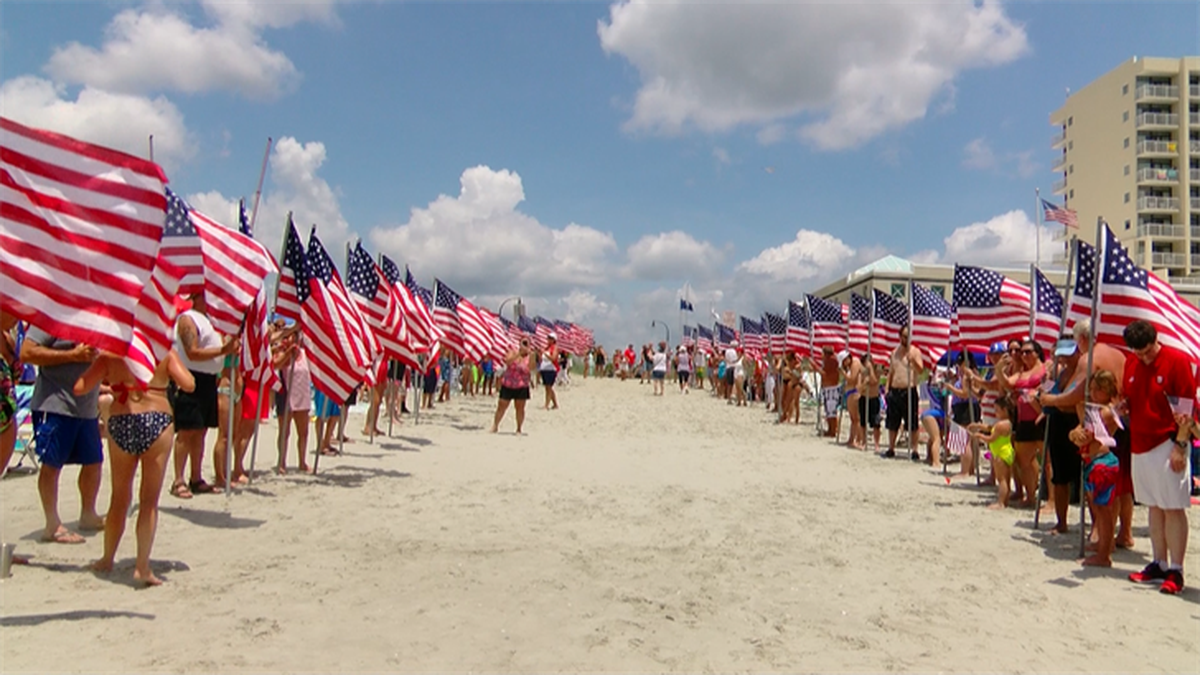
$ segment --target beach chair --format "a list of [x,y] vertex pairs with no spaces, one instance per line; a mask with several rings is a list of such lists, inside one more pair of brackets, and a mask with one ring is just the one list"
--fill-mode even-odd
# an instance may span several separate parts
[[[31,405],[33,385],[17,385],[16,390],[17,410],[15,420],[17,432],[14,455],[21,455],[16,467],[20,468],[25,460],[29,459],[35,471],[39,468],[36,453]],[[2,468],[7,471],[7,466]]]

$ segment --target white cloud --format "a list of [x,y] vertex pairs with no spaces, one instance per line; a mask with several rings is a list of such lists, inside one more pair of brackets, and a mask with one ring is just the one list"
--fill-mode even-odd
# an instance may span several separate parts
[[945,250],[938,255],[939,262],[1013,267],[1027,265],[1035,259],[1037,240],[1035,233],[1040,232],[1042,258],[1047,260],[1053,247],[1051,230],[1043,226],[1039,228],[1022,210],[1014,210],[996,216],[984,222],[978,222],[956,229],[943,240]]
[[[304,144],[291,137],[284,137],[277,142],[271,154],[267,188],[260,204],[255,225],[255,237],[271,250],[278,251],[281,246],[287,214],[293,212],[294,222],[301,237],[306,240],[312,225],[316,224],[319,239],[335,260],[343,260],[341,252],[351,237],[349,225],[341,213],[337,191],[319,173],[327,157],[324,143],[313,141]],[[231,225],[235,219],[237,198],[211,191],[188,195],[187,200],[194,207],[223,223]]]
[[627,249],[627,262],[621,273],[627,278],[656,281],[670,279],[683,279],[701,277],[712,274],[724,261],[724,254],[708,241],[699,241],[683,231],[677,230],[653,235],[645,235]]
[[269,28],[283,28],[302,22],[314,22],[330,24],[338,24],[335,8],[338,0],[289,0],[285,2],[265,2],[261,0],[201,0],[206,12],[224,24]]
[[4,115],[24,124],[51,130],[93,143],[110,147],[143,157],[148,154],[148,135],[154,135],[155,160],[169,169],[192,157],[195,152],[195,142],[185,126],[182,113],[169,101],[162,97],[151,98],[111,93],[90,87],[83,87],[73,101],[68,97],[65,88],[38,77],[24,76],[9,80],[0,85],[0,94]]
[[829,233],[800,229],[792,241],[762,251],[754,257],[739,264],[737,270],[764,277],[775,282],[796,282],[823,279],[842,268],[855,257],[857,251]]
[[413,208],[406,224],[372,229],[370,240],[400,263],[406,262],[423,276],[438,274],[456,290],[467,295],[497,288],[510,289],[506,292],[532,294],[604,283],[611,273],[611,257],[618,249],[612,235],[573,222],[560,229],[549,228],[516,208],[525,199],[521,177],[514,172],[481,166],[466,169],[460,177],[461,189],[458,196],[441,195],[425,208]]
[[970,141],[964,148],[964,158],[962,163],[964,167],[975,169],[992,169],[996,167],[998,162],[994,152],[985,138],[980,137]]
[[779,124],[805,112],[819,117],[799,127],[799,135],[821,149],[833,150],[856,146],[887,131],[923,118],[942,93],[951,97],[953,80],[965,70],[1009,63],[1028,51],[1025,31],[1007,17],[997,2],[965,2],[918,4],[904,2],[752,4],[721,2],[699,4],[625,0],[612,4],[608,21],[599,21],[598,34],[605,53],[621,55],[637,68],[642,81],[626,128],[676,134],[694,128],[708,132],[726,131],[741,125],[760,126],[759,141],[766,144],[783,137]]

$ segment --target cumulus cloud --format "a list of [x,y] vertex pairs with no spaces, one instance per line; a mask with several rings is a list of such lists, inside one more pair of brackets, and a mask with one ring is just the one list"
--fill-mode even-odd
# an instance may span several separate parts
[[622,271],[623,276],[633,279],[657,281],[669,279],[683,279],[709,275],[724,262],[724,254],[709,242],[697,240],[685,232],[677,230],[653,235],[645,235],[627,249],[627,262]]
[[106,28],[104,44],[99,49],[74,42],[56,49],[44,69],[56,81],[73,84],[86,84],[108,90],[129,93],[170,90],[192,94],[220,90],[230,90],[252,99],[271,99],[293,89],[299,80],[299,72],[287,56],[268,47],[252,26],[241,23],[221,23],[211,27],[195,27],[183,16],[159,10],[142,11],[130,9],[119,13]]
[[314,22],[334,25],[338,23],[335,10],[339,0],[289,0],[285,2],[265,2],[261,0],[202,0],[205,11],[223,24],[260,28],[282,28],[303,22]]
[[[341,213],[337,191],[319,173],[326,160],[326,150],[323,143],[315,141],[303,143],[291,137],[284,137],[277,142],[272,151],[268,175],[268,184],[259,207],[255,228],[256,238],[273,250],[280,250],[287,213],[291,212],[298,231],[305,241],[313,224],[318,226],[318,237],[336,261],[342,259],[340,252],[351,237],[349,225]],[[186,199],[195,208],[228,225],[232,225],[236,214],[237,198],[224,195],[216,191],[189,194]]]
[[760,126],[759,141],[768,144],[786,136],[781,124],[801,114],[811,115],[797,133],[820,149],[833,150],[854,147],[885,132],[921,119],[942,94],[941,107],[952,104],[953,82],[964,70],[1005,64],[1028,52],[1026,33],[994,2],[909,3],[905,2],[744,4],[727,2],[698,4],[624,0],[611,5],[608,21],[599,21],[598,34],[604,52],[621,56],[638,69],[641,82],[626,128],[674,134],[693,129],[714,133],[745,125]]
[[[944,250],[936,255],[936,261],[952,264],[956,262],[965,264],[990,266],[1024,266],[1035,260],[1037,239],[1040,235],[1043,260],[1047,260],[1053,247],[1051,230],[1043,225],[1040,230],[1024,211],[1014,210],[996,216],[984,222],[978,222],[956,229],[943,240]],[[910,258],[915,260],[928,261],[933,252],[923,252]]]
[[155,159],[169,170],[195,155],[195,141],[185,125],[182,113],[169,101],[162,97],[151,98],[108,92],[90,87],[83,87],[72,101],[65,88],[42,78],[25,76],[9,80],[0,85],[0,99],[3,103],[4,115],[24,124],[51,130],[93,143],[115,148],[138,156],[146,156],[148,152],[148,134],[155,138]]
[[506,288],[505,292],[533,294],[579,286],[591,286],[608,281],[617,245],[612,235],[574,222],[559,229],[548,227],[516,208],[525,198],[521,179],[518,173],[479,166],[465,170],[460,179],[460,193],[456,196],[441,195],[425,208],[413,208],[406,224],[372,229],[369,239],[385,253],[407,263],[424,276],[439,274],[458,291],[470,295]]
[[754,257],[739,264],[737,270],[764,277],[776,282],[798,282],[825,278],[843,267],[856,256],[856,250],[829,233],[800,229],[792,241],[764,250]]

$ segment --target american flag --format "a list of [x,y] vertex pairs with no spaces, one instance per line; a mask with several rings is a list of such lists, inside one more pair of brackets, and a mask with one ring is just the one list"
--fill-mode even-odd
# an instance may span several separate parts
[[[1086,403],[1086,415],[1085,428],[1092,432],[1096,440],[1106,447],[1115,448],[1117,443],[1108,430],[1107,426],[1104,422],[1102,414],[1103,407],[1097,404]],[[1118,424],[1120,424],[1118,417]]]
[[518,343],[513,337],[508,328],[498,315],[481,306],[478,310],[490,333],[491,343],[488,355],[493,361],[502,362],[506,355],[516,347]]
[[769,337],[770,350],[773,355],[781,355],[785,353],[786,349],[787,320],[781,315],[765,312],[764,315],[764,320]]
[[440,332],[434,323],[430,309],[425,303],[418,299],[412,288],[416,283],[409,271],[402,280],[398,266],[384,254],[380,262],[381,270],[393,290],[402,310],[404,322],[413,347],[419,352],[427,351],[440,340]]
[[344,402],[371,371],[380,349],[370,327],[346,292],[331,259],[317,237],[314,229],[310,236],[309,246],[305,261],[304,285],[296,284],[297,295],[302,311],[301,324],[311,358],[310,367],[314,386],[337,403]]
[[435,279],[435,300],[434,317],[435,321],[445,334],[443,340],[452,350],[457,348],[460,354],[476,362],[482,360],[491,350],[491,333],[487,323],[473,304],[439,280]]
[[953,298],[958,332],[958,342],[969,349],[986,350],[996,341],[1022,340],[1029,335],[1031,308],[1031,293],[1029,287],[994,271],[972,266],[955,266]]
[[[1071,330],[1076,322],[1091,317],[1093,293],[1096,284],[1095,277],[1097,251],[1095,247],[1081,240],[1076,240],[1075,264],[1076,272],[1076,278],[1067,310],[1066,330]],[[1093,321],[1093,331],[1097,330],[1097,322]]]
[[743,347],[748,354],[753,358],[758,358],[759,355],[766,352],[769,348],[769,344],[765,328],[757,321],[744,316],[740,316],[740,321]]
[[176,309],[174,301],[182,271],[172,264],[160,251],[157,264],[135,310],[135,318],[131,341],[124,360],[137,382],[144,385],[151,380],[158,365],[167,355],[173,344]]
[[244,235],[252,238],[253,234],[252,227],[246,212],[244,199],[239,199],[238,210],[238,215],[239,231]]
[[510,342],[514,349],[519,344],[520,340],[526,337],[525,333],[521,330],[517,323],[509,320],[501,316],[497,317],[508,334]]
[[713,333],[707,328],[703,326],[696,326],[696,333],[697,336],[696,341],[697,349],[703,353],[713,353]]
[[836,303],[808,294],[806,300],[812,322],[812,347],[814,352],[823,350],[827,345],[836,353],[845,348],[848,340],[848,329],[842,312],[843,304]]
[[387,357],[395,359],[413,368],[421,368],[404,322],[403,311],[392,284],[390,284],[360,241],[351,252],[347,263],[346,288],[374,333]]
[[733,345],[731,344],[737,340],[737,335],[734,329],[723,324],[717,323],[714,327],[715,345],[721,349],[726,349]]
[[156,266],[164,227],[166,177],[155,163],[50,132],[32,129],[0,116],[0,308],[60,338],[85,343],[114,354],[125,354],[132,338],[135,313]]
[[531,340],[535,338],[537,331],[537,325],[532,318],[524,315],[523,315],[518,318],[517,325],[518,328],[523,335],[530,338]]
[[[225,227],[192,207],[167,187],[166,192],[168,206],[162,253],[185,272],[178,292],[185,294],[202,291],[208,306],[207,314],[217,331],[231,335],[240,333],[243,319],[268,275],[279,271],[274,259],[262,245],[240,231]],[[194,278],[195,251],[199,252],[199,286],[190,285],[188,280]]]
[[583,351],[579,346],[575,329],[573,325],[565,321],[557,320],[554,323],[560,349],[570,354],[581,355]]
[[1148,321],[1156,328],[1161,343],[1177,348],[1190,355],[1194,361],[1200,361],[1200,310],[1181,298],[1171,286],[1155,275],[1135,265],[1113,232],[1106,225],[1103,269],[1101,283],[1099,314],[1099,328],[1096,332],[1098,340],[1124,346],[1122,331],[1132,321],[1140,319]]
[[259,290],[247,313],[246,326],[241,346],[240,367],[249,386],[257,386],[263,382],[268,389],[279,390],[281,387],[273,367],[270,345],[269,316],[265,287],[260,286]]
[[885,362],[889,359],[892,351],[899,346],[899,334],[900,328],[908,324],[908,308],[898,300],[889,294],[878,289],[872,289],[874,296],[874,314],[872,318],[872,331],[871,354],[874,359],[881,360]]
[[855,293],[851,293],[851,298],[848,333],[849,350],[856,355],[866,354],[869,348],[870,338],[871,301]]
[[1073,210],[1063,207],[1059,207],[1051,203],[1042,198],[1042,203],[1045,222],[1057,222],[1069,228],[1078,228],[1078,224],[1077,213]]
[[302,287],[306,289],[308,282],[306,270],[306,254],[301,240],[289,213],[288,221],[285,230],[283,250],[281,257],[280,273],[278,281],[275,313],[280,317],[298,322],[301,318],[301,304],[303,297],[307,297],[307,290],[301,291]]
[[806,356],[810,354],[811,342],[811,336],[809,318],[805,306],[789,300],[788,305],[788,313],[785,340],[785,347],[787,351],[794,352],[801,356]]
[[691,326],[685,325],[682,328],[683,334],[682,345],[686,347],[693,346],[695,343],[695,328]]
[[970,437],[966,428],[952,421],[951,420],[947,435],[946,446],[952,455],[961,456],[965,454],[969,446],[970,441]]
[[533,338],[534,345],[540,350],[546,349],[548,345],[548,337],[550,333],[554,332],[554,326],[550,321],[540,316],[535,316],[533,320],[535,327]]
[[1035,340],[1044,347],[1049,348],[1056,342],[1062,331],[1063,297],[1044,274],[1035,266],[1035,327]]
[[912,344],[916,346],[928,362],[935,363],[949,348],[952,308],[944,299],[923,286],[912,283],[913,307],[911,335]]

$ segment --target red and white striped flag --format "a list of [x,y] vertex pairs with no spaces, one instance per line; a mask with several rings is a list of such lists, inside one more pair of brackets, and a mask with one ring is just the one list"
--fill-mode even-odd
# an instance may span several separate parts
[[370,374],[380,349],[370,327],[346,292],[330,258],[317,237],[314,229],[310,237],[303,279],[296,277],[296,288],[302,311],[301,321],[310,356],[310,366],[314,386],[337,403],[345,402],[350,395]]
[[961,456],[965,454],[969,446],[970,441],[970,437],[967,429],[956,423],[951,420],[947,436],[946,446],[952,455]]
[[848,345],[851,352],[855,355],[861,356],[868,352],[870,341],[871,301],[855,293],[852,293],[849,317],[848,332]]
[[408,332],[411,346],[419,353],[427,352],[437,345],[441,337],[441,333],[434,323],[430,308],[416,295],[413,289],[415,281],[408,270],[403,278],[398,267],[387,255],[381,255],[380,268],[385,278],[392,288],[402,313],[405,326]]
[[179,282],[184,273],[166,258],[160,250],[158,262],[148,284],[144,289],[135,313],[135,321],[131,341],[124,360],[131,373],[139,383],[145,385],[151,380],[158,365],[165,358],[172,347],[175,333],[174,328],[177,310],[174,300],[177,294]]
[[812,329],[812,345],[814,353],[822,350],[828,346],[836,353],[846,348],[848,340],[848,329],[846,316],[843,312],[845,305],[828,301],[822,298],[808,294],[806,298]]
[[301,295],[307,298],[307,290],[301,291],[297,284],[307,285],[306,260],[305,249],[292,220],[290,213],[285,229],[283,250],[280,262],[275,312],[280,317],[298,322],[301,320]]
[[360,242],[351,253],[347,268],[346,288],[375,333],[383,350],[388,356],[414,368],[421,368],[404,322],[402,309],[392,286]]
[[166,177],[155,163],[48,131],[32,129],[0,116],[0,305],[6,312],[60,338],[86,344],[113,354],[126,354],[131,341],[137,308],[156,266],[164,226]]
[[[955,268],[953,297],[958,331],[958,342],[969,349],[986,350],[996,341],[1025,340],[1030,334],[1031,300],[1030,288],[997,272],[977,267],[959,265]],[[1057,323],[1054,328],[1056,334],[1058,329]]]
[[945,300],[922,285],[913,283],[912,288],[913,297],[911,331],[911,342],[931,364],[939,360],[949,347],[952,309]]
[[516,349],[519,342],[513,339],[513,331],[508,328],[499,316],[484,308],[479,308],[480,315],[485,319],[492,337],[492,344],[489,355],[495,362],[502,362],[509,351]]
[[491,351],[491,334],[487,324],[473,304],[451,289],[439,280],[435,279],[435,298],[433,316],[436,324],[444,333],[443,343],[463,356],[477,362]]
[[891,352],[899,346],[899,329],[909,323],[908,308],[891,295],[878,289],[872,289],[874,296],[874,309],[871,328],[871,354],[872,358],[886,363],[891,356]]
[[274,370],[270,342],[270,329],[265,287],[260,286],[255,298],[248,310],[241,348],[240,367],[248,386],[256,387],[264,383],[266,389],[281,390],[281,385]]

